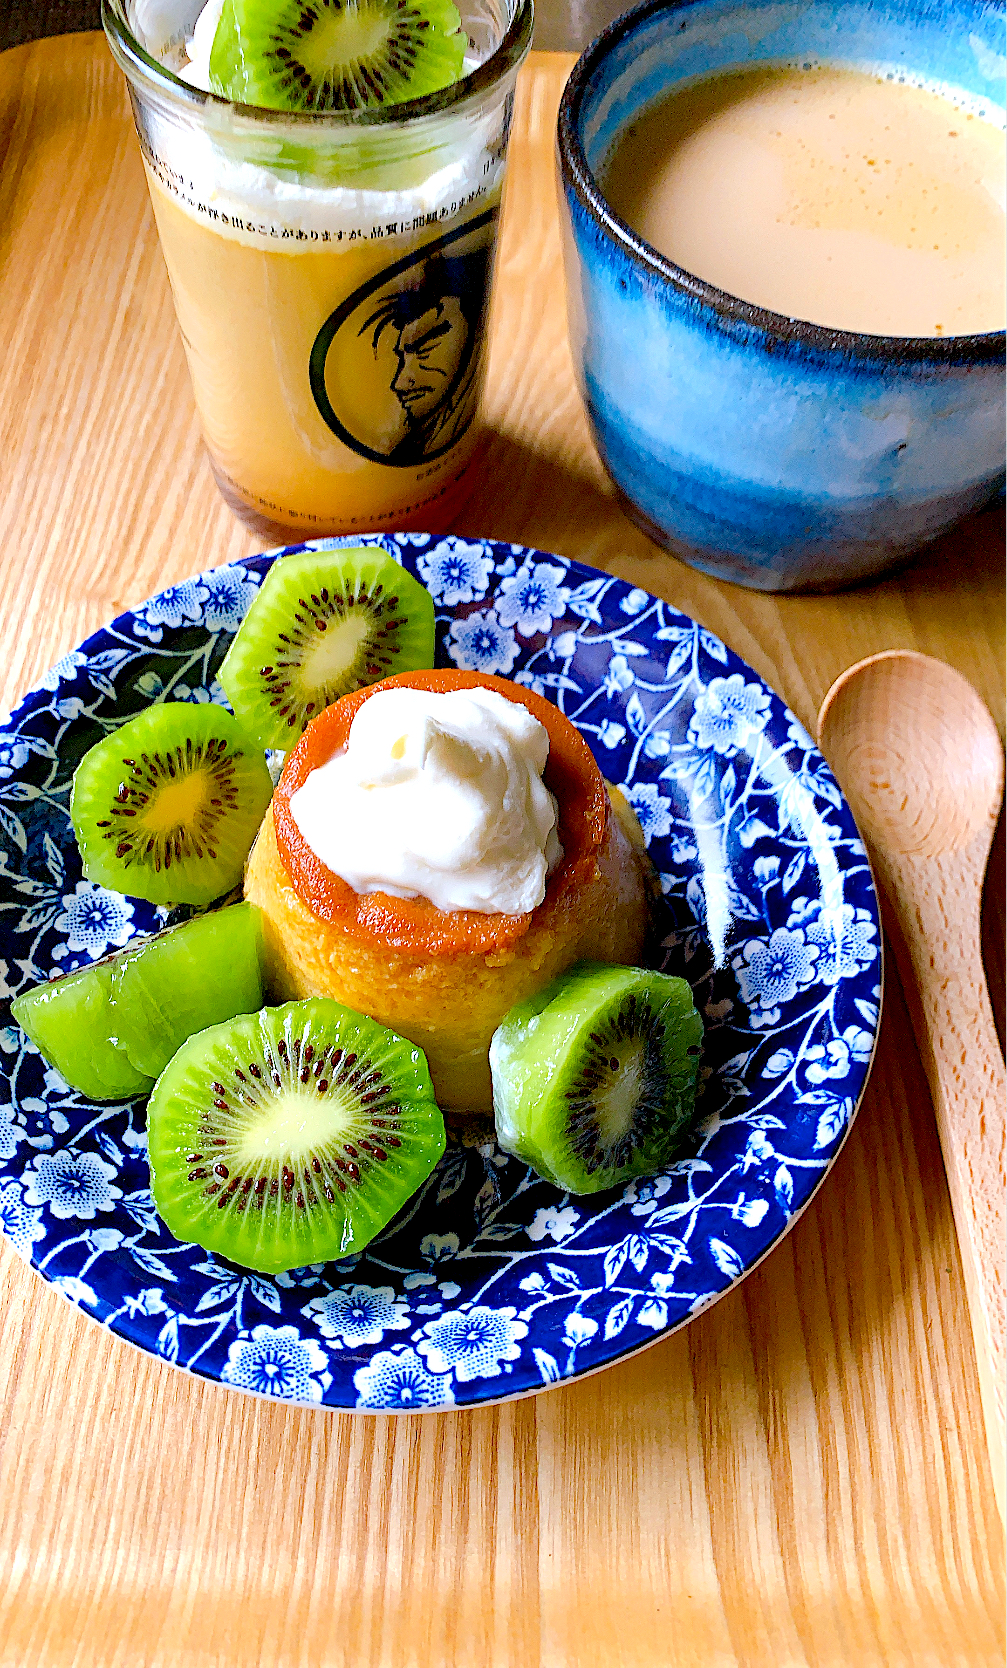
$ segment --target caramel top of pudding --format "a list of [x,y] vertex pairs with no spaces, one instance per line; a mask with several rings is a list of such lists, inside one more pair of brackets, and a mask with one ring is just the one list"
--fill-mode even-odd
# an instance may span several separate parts
[[[610,808],[604,781],[587,745],[569,720],[553,705],[526,688],[497,677],[451,670],[433,670],[401,674],[343,697],[314,720],[286,762],[272,802],[279,860],[300,900],[321,921],[337,924],[357,937],[376,938],[417,956],[446,957],[459,954],[504,952],[526,934],[533,919],[542,912],[563,911],[575,895],[592,880],[609,824]],[[561,858],[548,876],[544,900],[534,912],[489,914],[468,909],[444,911],[424,897],[402,898],[379,891],[358,893],[321,861],[304,837],[291,810],[291,800],[313,772],[346,747],[351,723],[363,703],[380,691],[404,687],[439,692],[480,688],[494,691],[525,707],[548,732],[549,751],[542,780],[558,804]]]

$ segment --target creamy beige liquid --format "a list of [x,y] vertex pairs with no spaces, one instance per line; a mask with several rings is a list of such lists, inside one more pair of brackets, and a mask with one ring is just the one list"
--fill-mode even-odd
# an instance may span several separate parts
[[844,69],[801,70],[769,67],[700,81],[652,107],[620,137],[601,176],[602,190],[618,214],[652,246],[690,272],[745,300],[826,327],[897,336],[968,334],[1005,328],[1005,136],[1001,128],[935,93]]

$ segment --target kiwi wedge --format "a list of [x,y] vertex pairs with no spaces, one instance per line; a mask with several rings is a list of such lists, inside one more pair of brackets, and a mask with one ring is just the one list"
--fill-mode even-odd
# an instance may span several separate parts
[[263,952],[260,911],[252,905],[239,904],[198,917],[182,925],[138,939],[124,949],[86,967],[24,991],[11,1002],[11,1015],[67,1082],[93,1100],[118,1100],[148,1094],[161,1071],[184,1041],[194,1033],[239,1014],[255,1012],[261,1005]]
[[272,784],[261,750],[252,744],[231,715],[216,704],[178,703],[153,705],[104,738],[84,756],[73,778],[70,811],[87,879],[153,903],[208,904],[240,882],[244,862],[271,796]]
[[434,608],[428,591],[379,546],[303,552],[275,561],[246,615],[218,674],[222,685],[247,732],[264,748],[291,749],[314,716],[343,694],[396,673],[431,667],[434,659]]
[[445,1132],[423,1051],[371,1020],[326,998],[291,1003],[209,1028],[185,1043],[159,1078],[148,1106],[148,1142],[154,1203],[172,1232],[247,1267],[271,1274],[361,1251],[426,1179],[445,1149]]
[[597,1192],[660,1170],[673,1156],[692,1123],[703,1024],[686,981],[650,970],[585,962],[576,965],[535,996],[513,1007],[492,1037],[490,1059],[498,1144],[530,1165],[544,1178],[572,1195]]
[[461,77],[467,41],[461,30],[459,13],[450,0],[225,0],[210,54],[210,82],[212,90],[231,100],[283,111],[351,111],[410,100],[444,88]]

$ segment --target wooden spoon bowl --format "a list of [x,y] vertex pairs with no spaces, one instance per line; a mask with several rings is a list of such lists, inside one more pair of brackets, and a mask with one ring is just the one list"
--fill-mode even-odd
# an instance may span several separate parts
[[943,662],[911,651],[890,651],[856,664],[839,678],[824,701],[819,719],[820,740],[826,755],[841,764],[843,785],[863,832],[914,856],[928,857],[974,845],[984,871],[1003,789],[1003,756],[996,727],[988,710],[967,679]]

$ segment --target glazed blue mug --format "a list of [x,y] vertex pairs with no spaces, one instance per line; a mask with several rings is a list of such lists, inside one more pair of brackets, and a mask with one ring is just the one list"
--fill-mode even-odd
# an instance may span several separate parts
[[577,62],[563,95],[558,128],[569,320],[574,359],[598,450],[630,516],[659,544],[708,574],[766,591],[832,590],[884,572],[1003,491],[1005,454],[1004,332],[947,337],[889,337],[829,329],[750,304],[685,271],[642,241],[606,202],[597,177],[621,131],[676,84],[760,64],[847,67],[964,91],[982,115],[1002,115],[1004,4],[966,0],[647,0],[603,31]]

